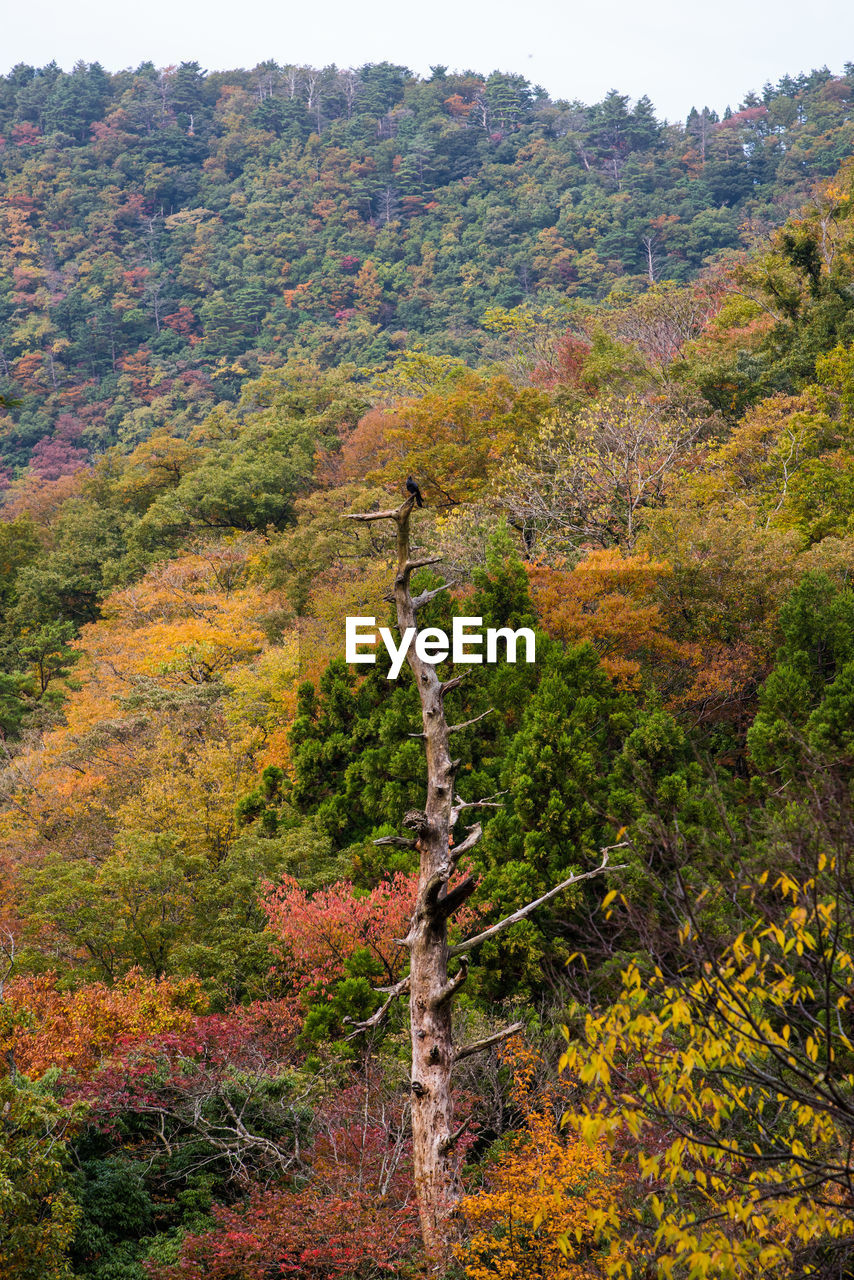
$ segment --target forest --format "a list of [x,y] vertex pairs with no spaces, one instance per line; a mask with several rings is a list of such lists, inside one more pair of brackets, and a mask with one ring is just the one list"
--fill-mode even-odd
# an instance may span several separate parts
[[[555,100],[520,76],[370,64],[353,70],[267,64],[245,70],[17,66],[0,81],[0,1270],[3,1280],[733,1280],[854,1279],[854,63],[786,78],[717,113],[701,103],[675,124],[615,90],[595,105]],[[369,666],[344,661],[347,617],[403,628],[451,632],[456,618],[536,635],[536,661],[430,665],[412,648],[394,680],[385,646]],[[439,956],[439,986],[424,996],[428,956]]]

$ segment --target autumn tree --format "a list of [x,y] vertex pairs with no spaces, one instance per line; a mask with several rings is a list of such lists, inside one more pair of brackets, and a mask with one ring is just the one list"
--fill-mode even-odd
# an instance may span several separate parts
[[657,506],[677,476],[697,466],[708,424],[678,408],[632,394],[624,397],[608,397],[595,401],[574,416],[560,413],[549,416],[535,439],[526,441],[511,460],[498,484],[498,499],[509,509],[515,522],[527,530],[532,546],[546,553],[557,550],[572,551],[589,544],[602,547],[616,545],[631,553],[642,528],[645,510]]
[[69,1110],[59,1105],[47,1089],[7,1075],[0,1078],[0,1253],[0,1271],[11,1280],[72,1280],[68,1251],[79,1214],[71,1184],[68,1141],[74,1122]]
[[[461,1208],[471,1235],[456,1251],[469,1280],[518,1280],[522,1277],[535,1277],[539,1280],[590,1280],[608,1275],[611,1268],[631,1256],[631,1247],[618,1240],[620,1217],[627,1179],[602,1142],[590,1145],[571,1130],[562,1129],[559,1118],[570,1097],[563,1081],[538,1088],[537,1071],[544,1066],[536,1049],[514,1037],[501,1052],[502,1066],[512,1072],[510,1102],[523,1121],[521,1128],[498,1144],[496,1154],[486,1156],[483,1187],[463,1197]],[[606,1222],[616,1237],[611,1247],[599,1248],[598,1239]]]

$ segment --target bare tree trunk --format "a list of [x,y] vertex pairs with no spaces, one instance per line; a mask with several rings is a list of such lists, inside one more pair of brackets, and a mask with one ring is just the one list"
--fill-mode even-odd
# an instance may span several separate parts
[[[448,1221],[462,1193],[455,1149],[466,1125],[454,1129],[451,1079],[454,1062],[491,1047],[522,1028],[519,1022],[473,1045],[455,1049],[452,1036],[452,999],[467,978],[467,951],[499,933],[572,884],[603,872],[607,868],[608,850],[599,868],[568,880],[484,932],[451,948],[448,944],[448,921],[475,889],[475,881],[468,875],[453,888],[448,886],[461,857],[476,845],[483,831],[479,822],[468,828],[467,838],[451,848],[451,833],[465,808],[498,807],[494,797],[466,804],[455,791],[456,761],[451,758],[449,735],[476,722],[448,725],[444,702],[446,693],[460,685],[462,674],[442,683],[434,665],[421,659],[412,643],[406,653],[420,698],[428,777],[425,810],[406,813],[403,823],[417,834],[413,841],[391,836],[376,842],[416,847],[420,858],[417,898],[406,942],[410,952],[410,974],[391,989],[385,1005],[353,1033],[380,1023],[396,997],[410,993],[412,1125],[415,1184],[423,1241],[430,1261],[438,1269],[446,1263],[449,1254]],[[400,634],[417,626],[417,610],[450,584],[412,598],[409,581],[414,570],[436,562],[442,557],[410,558],[409,522],[415,500],[413,496],[395,510],[346,516],[358,520],[390,519],[397,524],[397,566],[393,594]],[[449,976],[449,960],[458,960],[458,969]]]
[[[421,702],[428,775],[425,820],[416,833],[420,864],[417,900],[407,940],[410,950],[410,1006],[412,1061],[411,1069],[413,1152],[417,1197],[425,1246],[430,1257],[441,1257],[446,1246],[445,1219],[461,1193],[452,1138],[453,1110],[451,1087],[453,1056],[451,1021],[451,996],[465,978],[466,964],[462,963],[454,980],[448,978],[447,913],[440,898],[453,872],[450,845],[455,766],[451,758],[443,689],[434,665],[422,661],[411,645],[407,657],[415,678]],[[416,612],[410,591],[409,522],[413,502],[409,500],[398,523],[398,563],[394,594],[400,634],[416,623]]]

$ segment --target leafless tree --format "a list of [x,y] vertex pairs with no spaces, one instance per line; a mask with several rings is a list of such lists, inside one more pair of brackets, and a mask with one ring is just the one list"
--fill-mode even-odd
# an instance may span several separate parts
[[[452,837],[458,823],[468,811],[500,806],[497,796],[466,802],[455,787],[458,762],[451,757],[450,737],[476,723],[448,724],[445,697],[464,680],[462,673],[442,682],[434,664],[421,658],[413,645],[406,653],[420,697],[428,777],[425,810],[408,812],[403,824],[415,834],[411,837],[386,837],[376,843],[416,848],[420,867],[416,904],[404,945],[410,950],[409,974],[385,991],[386,1001],[354,1034],[378,1026],[398,998],[409,995],[411,1038],[411,1075],[413,1152],[416,1193],[425,1248],[434,1265],[440,1267],[447,1258],[447,1222],[461,1194],[456,1147],[467,1125],[454,1126],[452,1079],[454,1064],[490,1048],[522,1028],[517,1022],[465,1046],[453,1043],[452,1000],[466,980],[469,954],[483,942],[499,934],[572,885],[611,870],[608,863],[610,850],[603,850],[601,865],[583,874],[570,877],[539,898],[481,932],[451,947],[448,940],[448,922],[476,888],[473,876],[454,877],[462,858],[474,848],[483,833],[480,821],[468,825],[465,837],[454,845]],[[395,523],[397,534],[397,569],[392,592],[400,634],[417,627],[418,610],[451,584],[447,583],[412,597],[410,577],[417,569],[438,562],[439,556],[414,557],[410,550],[410,520],[415,499],[411,497],[397,509],[353,514],[345,518],[363,521],[387,520]]]

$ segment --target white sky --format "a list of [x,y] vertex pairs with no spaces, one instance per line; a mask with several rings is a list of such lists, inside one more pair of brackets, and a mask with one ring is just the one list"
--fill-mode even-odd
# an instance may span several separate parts
[[854,61],[854,0],[598,0],[434,0],[245,0],[126,0],[122,7],[110,0],[4,0],[0,37],[0,72],[21,61],[41,65],[53,59],[68,70],[77,60],[98,61],[111,71],[149,60],[160,66],[195,60],[209,71],[252,65],[264,60],[344,67],[385,60],[402,63],[423,75],[432,63],[487,72],[496,69],[521,73],[554,96],[595,101],[613,87],[635,98],[648,92],[661,116],[683,118],[693,104],[721,110],[764,82],[824,65],[840,74],[845,62]]

